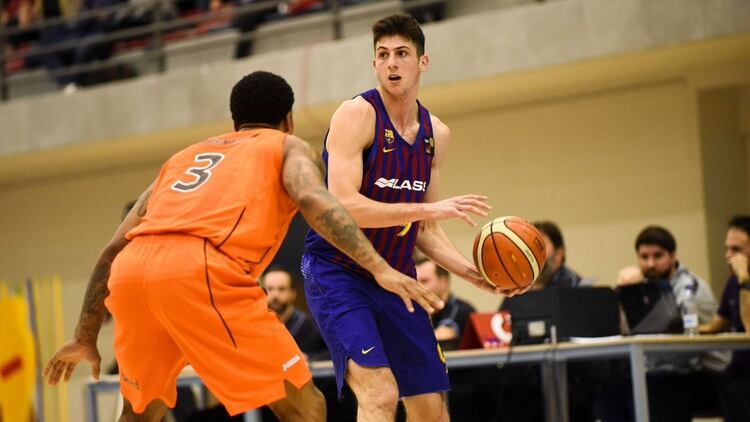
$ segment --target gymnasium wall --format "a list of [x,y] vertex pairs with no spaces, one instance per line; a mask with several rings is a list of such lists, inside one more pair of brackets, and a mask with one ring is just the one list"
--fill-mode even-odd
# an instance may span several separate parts
[[[619,268],[635,262],[634,239],[639,230],[647,224],[661,224],[673,231],[678,241],[678,254],[687,266],[703,277],[709,276],[704,227],[706,216],[701,186],[702,169],[694,115],[691,109],[691,93],[684,81],[676,80],[514,107],[508,107],[473,115],[458,115],[446,118],[456,138],[444,180],[448,191],[476,190],[491,195],[495,215],[521,215],[529,219],[550,219],[561,224],[567,245],[569,265],[586,277],[593,277],[598,284],[612,284]],[[473,231],[451,224],[466,252],[471,246]],[[494,304],[486,296],[473,294],[472,298],[484,308]],[[472,290],[457,287],[468,296]]]

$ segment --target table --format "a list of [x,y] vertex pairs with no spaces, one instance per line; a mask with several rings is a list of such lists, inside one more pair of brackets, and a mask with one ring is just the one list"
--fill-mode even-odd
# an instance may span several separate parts
[[571,360],[587,360],[617,357],[628,357],[630,362],[636,422],[649,422],[646,374],[646,355],[664,353],[697,352],[720,350],[750,349],[750,336],[743,333],[693,336],[675,335],[644,335],[595,340],[589,340],[585,343],[565,342],[561,343],[513,347],[509,357],[506,349],[490,349],[447,352],[446,358],[450,368],[456,368],[508,363],[535,362],[541,363],[546,415],[546,421],[568,421],[567,394],[567,374],[566,361]]
[[[584,342],[565,342],[550,344],[516,346],[511,349],[482,349],[446,352],[445,356],[449,368],[475,367],[511,363],[536,362],[541,364],[546,416],[548,421],[568,422],[567,393],[567,361],[601,359],[616,357],[628,357],[630,361],[636,422],[649,422],[645,359],[646,355],[664,353],[697,352],[720,350],[750,349],[750,336],[743,333],[693,336],[675,335],[645,335],[600,339],[589,339]],[[119,390],[119,380],[117,376],[107,376],[98,381],[89,381],[86,386],[86,410],[88,422],[98,422],[97,411],[97,394]],[[334,377],[332,361],[312,362],[310,367],[314,377]],[[195,372],[187,368],[178,379],[178,385],[203,385]],[[246,421],[255,420],[257,413],[248,411]]]

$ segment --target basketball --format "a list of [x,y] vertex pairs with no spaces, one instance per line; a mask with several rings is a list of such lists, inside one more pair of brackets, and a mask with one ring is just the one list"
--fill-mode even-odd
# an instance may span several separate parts
[[473,256],[476,267],[486,281],[495,286],[504,289],[511,289],[524,288],[535,281],[543,269],[546,258],[545,243],[541,233],[533,225],[518,217],[504,216],[493,220],[484,225],[475,238],[473,250]]

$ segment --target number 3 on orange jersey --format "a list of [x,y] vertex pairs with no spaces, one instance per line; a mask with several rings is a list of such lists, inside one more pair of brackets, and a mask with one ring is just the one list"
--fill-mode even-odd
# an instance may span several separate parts
[[205,162],[206,164],[202,166],[196,166],[188,168],[189,169],[184,172],[197,178],[190,182],[177,181],[170,187],[174,190],[181,192],[190,192],[197,189],[206,182],[207,182],[211,175],[211,170],[219,164],[223,160],[224,155],[220,153],[202,153],[196,155],[194,159],[195,163]]

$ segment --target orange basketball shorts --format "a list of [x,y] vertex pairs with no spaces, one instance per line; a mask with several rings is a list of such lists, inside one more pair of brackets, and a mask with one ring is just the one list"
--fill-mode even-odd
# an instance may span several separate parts
[[114,348],[120,372],[121,391],[137,413],[143,412],[150,401],[160,399],[170,407],[174,406],[176,398],[176,379],[187,363],[191,364],[205,384],[233,415],[279,400],[285,396],[284,379],[299,388],[310,380],[311,375],[297,345],[276,315],[267,309],[267,297],[253,278],[245,274],[240,267],[202,238],[171,234],[137,237],[119,253],[113,264],[109,281],[110,294],[105,303],[114,318],[115,329]]

